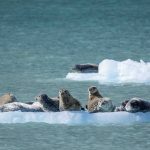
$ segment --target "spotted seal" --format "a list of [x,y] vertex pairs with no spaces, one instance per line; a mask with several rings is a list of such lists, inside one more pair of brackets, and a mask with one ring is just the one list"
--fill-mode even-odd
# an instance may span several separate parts
[[59,104],[58,102],[60,101],[55,101],[49,98],[46,94],[43,94],[36,97],[36,99],[37,101],[31,104],[28,104],[20,102],[14,102],[2,105],[0,108],[0,111],[3,112],[15,111],[28,112],[47,112],[51,111],[54,112],[59,111]]
[[108,98],[104,98],[99,92],[97,88],[98,87],[93,86],[88,88],[89,96],[88,105],[87,103],[86,107],[88,111],[88,112],[92,113],[99,112],[110,112],[114,111],[115,106],[113,105],[111,100]]
[[42,106],[42,110],[45,111],[49,111],[58,112],[59,110],[59,100],[57,99],[53,99],[49,98],[46,94],[44,94],[37,96],[36,99]]
[[17,100],[15,96],[11,93],[7,93],[3,95],[0,97],[0,106],[1,106],[8,103],[17,102]]
[[98,65],[94,64],[86,63],[88,64],[76,64],[72,69],[73,72],[88,73],[98,73]]
[[128,112],[146,112],[150,111],[150,102],[148,101],[143,100],[143,99],[136,97],[132,98],[127,102],[127,104],[125,106],[125,110]]
[[62,111],[78,111],[82,110],[82,108],[81,103],[70,94],[68,90],[64,89],[63,89],[59,91],[59,110]]

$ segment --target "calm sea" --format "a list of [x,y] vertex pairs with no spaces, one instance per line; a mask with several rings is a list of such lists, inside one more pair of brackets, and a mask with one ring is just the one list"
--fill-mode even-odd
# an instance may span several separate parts
[[[126,98],[137,96],[150,100],[150,86],[143,84],[103,85],[93,81],[83,81],[85,82],[70,81],[65,78],[73,65],[79,63],[98,63],[105,59],[111,59],[119,61],[130,59],[138,61],[141,59],[150,63],[150,1],[148,0],[73,0],[0,0],[0,94],[8,92],[14,93],[19,101],[33,101],[35,96],[41,93],[45,93],[52,97],[57,96],[59,89],[66,88],[85,105],[87,101],[88,94],[87,90],[89,86],[94,85],[98,87],[103,95],[109,97],[117,104]],[[128,150],[132,149],[137,150],[149,150],[150,146],[150,124],[118,125],[107,125],[103,126],[87,125],[52,125],[44,123],[10,124],[4,124],[0,123],[0,150],[23,150],[30,149],[39,150],[43,149],[45,150],[60,149],[65,150],[76,149],[95,150],[93,149],[114,150]]]

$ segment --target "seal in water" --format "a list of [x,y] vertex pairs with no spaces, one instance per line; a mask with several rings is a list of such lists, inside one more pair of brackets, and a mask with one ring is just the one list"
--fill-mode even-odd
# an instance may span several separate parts
[[137,112],[146,112],[150,111],[150,102],[144,100],[140,98],[135,97],[133,98],[132,98],[129,100],[125,106],[125,110],[128,112],[134,112],[132,113]]
[[86,106],[88,110],[88,112],[92,113],[99,112],[110,112],[114,111],[115,106],[113,105],[111,100],[107,98],[102,97],[102,96],[99,92],[97,88],[94,86],[90,87],[88,90],[89,94],[89,98],[87,106]]
[[82,110],[82,106],[81,106],[80,102],[71,95],[68,90],[64,89],[63,89],[59,91],[59,110],[62,111],[78,111]]
[[51,111],[54,112],[59,111],[59,101],[55,101],[49,98],[46,94],[42,94],[42,95],[36,97],[37,102],[31,103],[33,104],[28,104],[20,102],[14,102],[6,104],[4,104],[4,105],[0,107],[0,111],[3,112],[15,111],[28,112],[47,112]]
[[8,93],[4,94],[4,95],[0,97],[0,106],[1,106],[8,103],[16,102],[17,101],[16,97],[12,94],[11,93]]
[[73,72],[88,73],[98,73],[98,65],[94,64],[86,63],[88,64],[76,64],[72,69]]

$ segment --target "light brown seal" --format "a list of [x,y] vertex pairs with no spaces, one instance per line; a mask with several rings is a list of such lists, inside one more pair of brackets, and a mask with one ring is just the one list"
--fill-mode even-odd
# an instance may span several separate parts
[[7,93],[5,94],[0,97],[0,106],[1,106],[5,104],[15,102],[17,101],[16,97],[12,94],[11,93]]
[[89,98],[87,106],[86,106],[88,110],[88,112],[92,113],[99,112],[110,112],[114,111],[114,107],[116,106],[113,105],[111,100],[107,98],[103,98],[101,94],[99,93],[98,89],[94,86],[90,87],[88,90],[89,94]]
[[81,103],[70,94],[68,90],[64,89],[63,89],[59,91],[59,110],[62,111],[80,111],[82,108]]

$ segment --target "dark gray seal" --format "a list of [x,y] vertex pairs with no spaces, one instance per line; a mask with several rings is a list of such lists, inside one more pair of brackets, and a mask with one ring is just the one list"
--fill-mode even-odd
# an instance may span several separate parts
[[70,94],[68,90],[64,89],[63,89],[59,91],[59,110],[62,111],[78,111],[82,110],[82,108],[81,103]]
[[101,112],[110,112],[114,111],[115,106],[113,105],[111,100],[108,98],[106,98],[102,97],[102,96],[98,90],[95,86],[93,86],[88,89],[89,94],[89,98],[88,103],[86,106],[86,107],[88,111],[88,112],[92,113]]
[[44,111],[48,111],[57,112],[59,111],[59,100],[55,99],[55,100],[50,98],[45,94],[44,94],[37,96],[36,99],[42,106],[42,110]]
[[132,113],[137,112],[149,112],[150,110],[150,102],[148,101],[146,101],[140,98],[135,97],[135,98],[130,99],[125,106],[125,110],[128,112],[134,112]]
[[73,72],[88,73],[98,73],[98,65],[94,64],[86,63],[88,64],[76,64],[72,69]]

